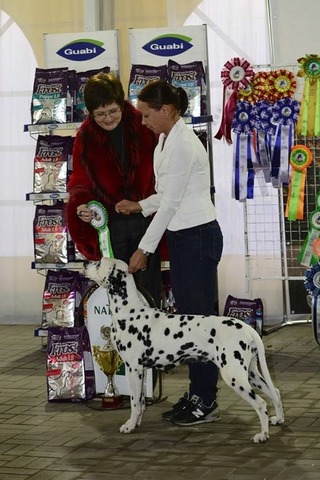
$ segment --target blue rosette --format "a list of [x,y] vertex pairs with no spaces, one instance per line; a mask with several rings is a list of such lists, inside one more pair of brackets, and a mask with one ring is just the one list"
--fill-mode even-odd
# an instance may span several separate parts
[[250,103],[246,101],[239,101],[236,105],[236,109],[234,115],[232,123],[232,130],[237,134],[243,133],[248,134],[252,133],[252,132],[255,127],[255,119],[254,106]]
[[318,314],[318,305],[320,290],[320,263],[318,263],[309,268],[305,272],[305,278],[304,282],[305,288],[307,292],[307,299],[311,300],[312,320],[314,337],[317,344],[320,345],[320,317]]
[[254,105],[255,123],[255,128],[264,132],[269,135],[274,135],[276,131],[276,126],[272,120],[273,112],[271,103],[264,100],[261,100]]
[[292,125],[292,126],[296,124],[299,116],[300,108],[300,103],[297,101],[287,97],[277,101],[273,104],[272,113],[272,122],[276,125]]
[[272,104],[265,100],[260,100],[254,106],[255,127],[257,132],[256,143],[256,155],[261,168],[263,172],[264,179],[266,183],[271,182],[271,163],[272,141],[273,136],[276,131],[276,126],[272,122]]
[[248,198],[253,198],[254,188],[254,181],[255,173],[253,167],[253,163],[254,149],[252,135],[254,128],[255,121],[253,105],[246,101],[239,101],[237,103],[232,123],[232,129],[236,136],[233,154],[233,197],[237,200],[244,201]]
[[291,149],[294,143],[294,135],[295,125],[298,119],[300,107],[299,106],[299,102],[290,98],[286,97],[275,102],[272,107],[272,116],[271,121],[276,127],[272,151],[271,164],[271,177],[273,177],[273,186],[280,188],[282,184],[289,185],[289,160]]

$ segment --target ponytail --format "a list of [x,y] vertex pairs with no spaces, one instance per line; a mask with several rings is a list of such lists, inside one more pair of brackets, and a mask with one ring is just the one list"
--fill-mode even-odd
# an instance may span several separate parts
[[180,87],[175,87],[166,81],[164,80],[156,80],[150,82],[142,89],[138,95],[138,100],[139,100],[148,104],[150,108],[157,110],[161,109],[163,105],[173,105],[181,116],[185,113],[188,107],[188,99],[186,91]]

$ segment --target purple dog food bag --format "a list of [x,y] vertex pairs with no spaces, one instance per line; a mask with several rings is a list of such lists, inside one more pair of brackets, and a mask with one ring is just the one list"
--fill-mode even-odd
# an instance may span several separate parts
[[137,106],[137,97],[139,93],[147,83],[154,80],[167,79],[167,65],[157,66],[152,66],[142,65],[136,64],[138,65],[132,65],[129,80],[129,85],[128,98],[132,105]]
[[34,193],[58,192],[61,193],[67,192],[67,180],[68,166],[71,161],[73,142],[73,137],[69,136],[47,135],[48,136],[39,135],[37,141],[34,162]]
[[68,239],[66,221],[64,213],[65,204],[62,202],[58,202],[54,205],[37,205],[34,220],[34,245],[35,261],[41,263],[45,263],[64,264],[68,262],[67,251],[67,241]]
[[32,124],[66,123],[67,119],[67,103],[69,76],[67,68],[45,69],[36,68],[33,90],[31,109]]
[[72,328],[50,327],[48,331],[47,356],[46,367],[47,387],[48,401],[74,401],[89,400],[95,397],[95,385],[94,366],[91,351],[89,335],[86,326]]
[[232,295],[228,295],[225,306],[223,315],[229,317],[241,320],[256,330],[261,337],[263,334],[263,304],[261,298],[252,299],[246,299],[234,297]]
[[76,72],[75,78],[74,101],[74,120],[78,122],[82,121],[88,113],[85,105],[84,96],[84,89],[86,84],[90,77],[99,73],[110,73],[110,67],[106,66],[99,69],[95,69],[82,72]]
[[48,270],[44,288],[42,304],[42,328],[46,328],[54,326],[67,327],[73,327],[76,313],[81,300],[82,290],[82,285],[80,279],[80,273],[78,272],[65,269],[63,269],[56,271],[52,270]]
[[201,61],[196,61],[186,64],[180,64],[170,59],[168,62],[168,78],[170,83],[174,86],[183,88],[187,93],[189,104],[186,114],[193,116],[207,115],[206,98],[206,82],[204,68]]

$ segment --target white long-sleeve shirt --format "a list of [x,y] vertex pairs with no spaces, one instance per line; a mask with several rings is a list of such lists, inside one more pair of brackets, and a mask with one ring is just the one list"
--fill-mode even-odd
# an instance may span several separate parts
[[174,231],[192,227],[210,222],[216,218],[215,208],[211,200],[210,187],[210,168],[207,153],[203,145],[194,132],[186,125],[181,117],[171,130],[167,138],[164,134],[160,135],[158,144],[154,152],[154,169],[156,182],[155,189],[157,193],[139,202],[144,216],[155,215],[149,227],[140,242],[139,248],[153,253],[157,247],[166,229]]

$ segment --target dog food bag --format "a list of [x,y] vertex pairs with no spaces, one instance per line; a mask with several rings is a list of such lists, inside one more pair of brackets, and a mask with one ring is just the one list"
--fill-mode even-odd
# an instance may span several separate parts
[[32,124],[66,123],[67,119],[67,103],[69,76],[67,68],[45,69],[36,68],[33,89],[31,108],[31,114]]
[[68,165],[70,162],[70,156],[72,155],[73,139],[71,136],[48,135],[48,136],[39,135],[37,141],[34,162],[34,193],[58,192],[60,193],[67,192],[67,177]]
[[49,269],[47,273],[44,289],[42,303],[42,328],[47,328],[52,326],[69,327],[73,327],[75,316],[81,300],[82,290],[82,285],[79,272],[63,269],[59,271],[55,271]]
[[223,315],[229,317],[239,319],[243,321],[254,328],[259,334],[261,337],[263,334],[263,304],[261,298],[252,299],[246,299],[234,297],[232,295],[228,295],[225,306]]
[[85,105],[84,98],[84,88],[89,78],[101,72],[106,73],[110,72],[110,66],[106,66],[99,69],[95,69],[82,72],[76,72],[75,80],[74,99],[74,119],[79,122],[83,120],[88,113]]
[[47,388],[48,401],[74,401],[89,400],[95,397],[95,383],[94,368],[88,331],[85,326],[72,328],[50,327],[48,331],[47,356],[46,366]]
[[67,253],[67,229],[64,211],[65,206],[63,202],[58,202],[54,205],[37,205],[34,220],[34,248],[35,262],[40,263],[66,264],[68,262]]
[[132,65],[129,80],[129,84],[128,99],[136,108],[137,104],[137,97],[139,93],[145,85],[151,81],[160,79],[167,80],[167,65],[155,66],[140,65],[136,65]]
[[168,79],[171,84],[176,87],[182,87],[186,92],[188,96],[189,104],[186,114],[193,116],[207,115],[206,98],[206,85],[205,74],[202,62],[200,61],[196,61],[186,64],[180,64],[170,59],[168,62]]

